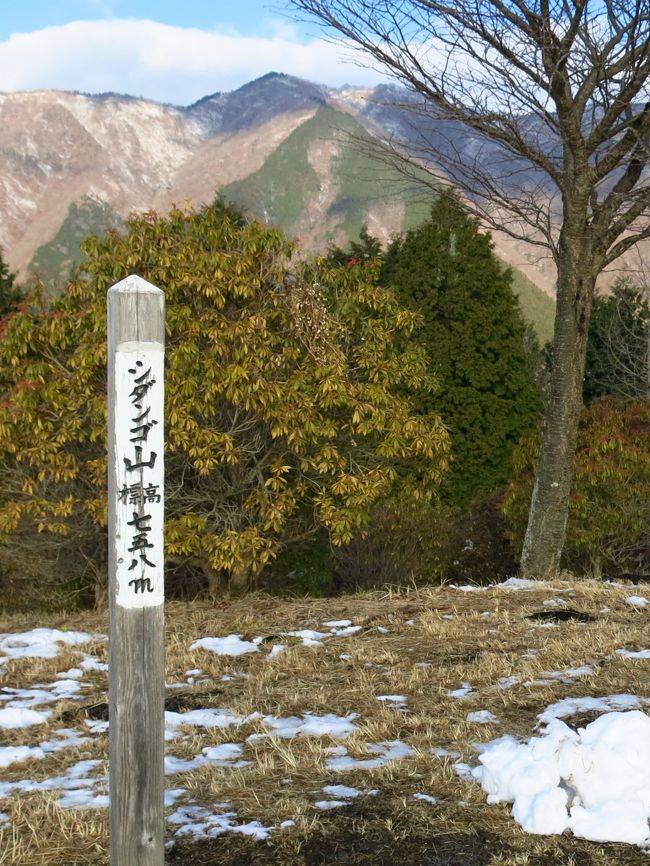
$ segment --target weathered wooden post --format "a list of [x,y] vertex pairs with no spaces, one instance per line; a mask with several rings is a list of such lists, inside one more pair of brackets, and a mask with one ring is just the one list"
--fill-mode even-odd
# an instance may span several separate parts
[[164,497],[163,451],[164,339],[164,292],[137,276],[129,276],[108,290],[108,515],[110,628],[109,633],[109,767],[110,789],[110,866],[164,866],[164,602],[163,521]]

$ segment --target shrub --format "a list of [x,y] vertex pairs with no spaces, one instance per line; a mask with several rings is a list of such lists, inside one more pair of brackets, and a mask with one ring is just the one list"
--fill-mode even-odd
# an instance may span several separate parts
[[[626,572],[648,571],[650,563],[650,406],[645,400],[632,403],[603,399],[594,401],[584,409],[580,425],[563,563],[566,567],[582,572],[614,575]],[[514,480],[510,484],[503,508],[513,543],[520,549],[525,531],[533,480],[536,451],[535,439],[529,438],[520,448],[516,456]]]
[[219,203],[196,212],[175,209],[165,218],[152,213],[132,217],[123,233],[109,232],[103,240],[91,236],[85,243],[86,260],[59,299],[26,305],[5,319],[0,349],[0,535],[6,555],[40,550],[44,573],[63,555],[72,576],[84,571],[101,585],[106,581],[106,290],[132,272],[164,289],[166,297],[166,554],[171,569],[203,571],[213,589],[225,586],[238,590],[254,584],[262,568],[286,545],[324,529],[334,544],[347,543],[366,522],[374,503],[391,489],[401,462],[417,461],[422,469],[416,495],[429,496],[445,470],[449,438],[437,414],[414,415],[400,390],[432,387],[423,351],[409,341],[418,316],[400,309],[391,292],[378,286],[372,266],[348,269],[323,261],[295,262],[293,245],[277,230],[236,219]]

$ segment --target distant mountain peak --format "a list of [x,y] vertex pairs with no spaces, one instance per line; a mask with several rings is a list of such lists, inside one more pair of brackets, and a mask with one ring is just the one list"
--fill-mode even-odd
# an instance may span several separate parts
[[224,93],[218,92],[206,97],[183,110],[186,115],[200,124],[204,135],[233,134],[245,129],[259,125],[280,114],[319,106],[327,103],[328,95],[327,88],[284,73],[270,72],[230,92]]

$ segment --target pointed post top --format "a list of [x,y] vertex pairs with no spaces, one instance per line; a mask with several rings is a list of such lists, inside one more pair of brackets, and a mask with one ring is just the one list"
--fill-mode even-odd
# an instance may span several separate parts
[[163,345],[165,341],[165,323],[164,319],[165,293],[153,284],[136,275],[131,275],[112,286],[107,293],[107,325],[109,349],[126,351],[124,344],[136,342],[143,343],[156,343]]
[[136,274],[132,274],[115,284],[109,289],[109,293],[138,293],[165,294],[161,289]]

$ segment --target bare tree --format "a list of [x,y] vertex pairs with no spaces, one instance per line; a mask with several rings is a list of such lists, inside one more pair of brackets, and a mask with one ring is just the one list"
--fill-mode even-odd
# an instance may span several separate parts
[[[294,8],[320,20],[330,31],[406,87],[412,95],[404,102],[419,132],[406,155],[424,158],[433,171],[464,190],[473,210],[491,226],[549,252],[557,270],[557,300],[552,371],[535,484],[521,560],[521,574],[542,579],[557,574],[564,542],[578,421],[581,408],[587,334],[596,279],[602,270],[642,239],[650,238],[650,180],[648,176],[650,127],[650,0],[289,0]],[[405,153],[401,142],[391,152]]]

